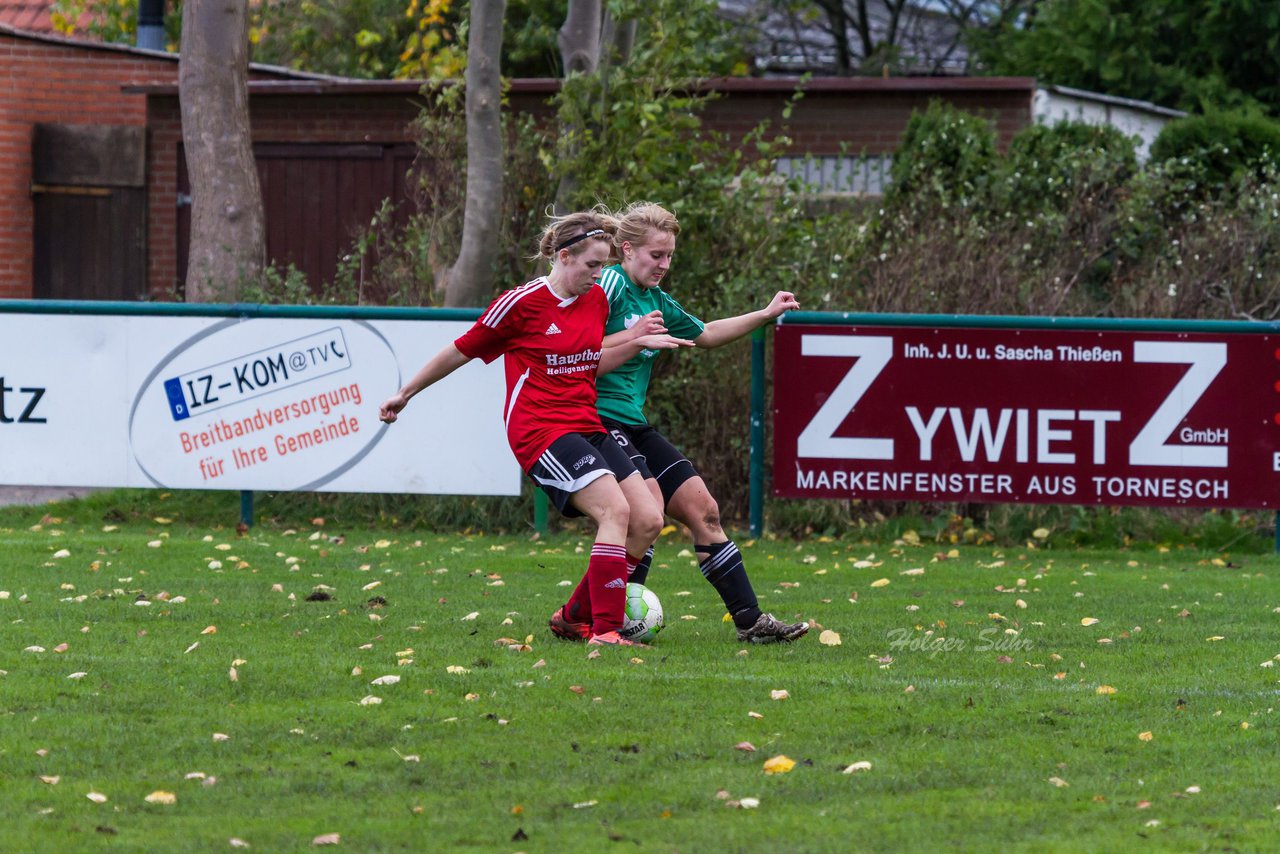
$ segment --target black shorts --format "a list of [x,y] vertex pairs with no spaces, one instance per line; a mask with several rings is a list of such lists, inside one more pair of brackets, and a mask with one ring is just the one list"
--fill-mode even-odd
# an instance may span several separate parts
[[549,496],[554,505],[566,518],[585,515],[571,504],[572,495],[600,477],[611,475],[619,482],[637,473],[637,469],[612,436],[607,433],[570,433],[556,439],[526,474]]
[[652,425],[629,425],[602,418],[604,426],[628,455],[638,471],[647,479],[652,478],[657,479],[666,506],[681,485],[699,474],[691,462],[664,436]]

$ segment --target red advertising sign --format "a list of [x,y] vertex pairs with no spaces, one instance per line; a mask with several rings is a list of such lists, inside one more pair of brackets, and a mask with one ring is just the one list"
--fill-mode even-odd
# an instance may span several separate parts
[[1280,507],[1280,335],[1152,331],[785,325],[776,328],[773,492],[780,497],[1267,508]]

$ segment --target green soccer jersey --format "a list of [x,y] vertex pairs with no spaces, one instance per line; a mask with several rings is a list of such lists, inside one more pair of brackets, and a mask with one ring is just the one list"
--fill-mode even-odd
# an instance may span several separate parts
[[[682,308],[678,302],[659,287],[646,288],[636,285],[618,264],[604,269],[599,282],[608,297],[610,312],[606,327],[606,335],[629,329],[643,316],[655,310],[659,310],[669,333],[678,338],[693,340],[702,334],[705,324]],[[655,358],[663,351],[646,349],[614,371],[597,378],[598,410],[601,417],[627,424],[641,425],[647,423],[643,410]]]

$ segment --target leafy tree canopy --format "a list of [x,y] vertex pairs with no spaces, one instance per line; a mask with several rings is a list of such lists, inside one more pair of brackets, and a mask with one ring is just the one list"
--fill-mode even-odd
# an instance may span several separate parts
[[1280,115],[1280,4],[1266,0],[1152,0],[1136,3],[1131,0],[1041,0],[1016,19],[989,30],[971,30],[969,43],[989,73],[1033,76],[1043,82],[1088,89],[1197,112],[1212,108],[1259,107]]

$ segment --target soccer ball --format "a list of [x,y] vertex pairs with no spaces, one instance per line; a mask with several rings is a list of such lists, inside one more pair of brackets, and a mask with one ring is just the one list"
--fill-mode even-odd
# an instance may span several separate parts
[[626,589],[625,622],[619,633],[622,637],[632,641],[651,642],[664,626],[662,605],[655,593],[643,585],[635,583],[628,583]]

